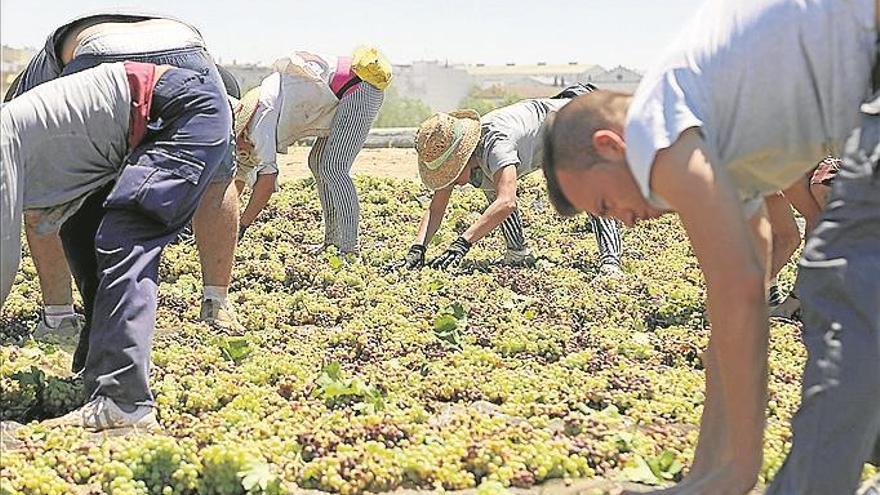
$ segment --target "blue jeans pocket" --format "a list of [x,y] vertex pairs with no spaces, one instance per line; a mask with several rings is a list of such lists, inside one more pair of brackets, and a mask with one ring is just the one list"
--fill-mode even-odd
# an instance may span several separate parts
[[173,227],[186,222],[194,210],[196,196],[204,165],[194,158],[177,154],[173,154],[160,149],[152,149],[145,152],[139,161],[127,164],[121,172],[113,189],[106,198],[105,207],[110,208],[135,210],[169,227]]

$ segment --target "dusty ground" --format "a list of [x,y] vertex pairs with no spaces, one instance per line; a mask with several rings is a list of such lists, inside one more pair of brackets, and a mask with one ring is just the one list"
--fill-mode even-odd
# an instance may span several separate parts
[[[353,174],[366,174],[381,177],[388,177],[412,179],[418,179],[416,152],[411,148],[383,148],[381,149],[365,149],[360,152],[353,167]],[[282,181],[311,177],[307,162],[310,147],[303,146],[291,147],[288,155],[279,155],[279,165]]]

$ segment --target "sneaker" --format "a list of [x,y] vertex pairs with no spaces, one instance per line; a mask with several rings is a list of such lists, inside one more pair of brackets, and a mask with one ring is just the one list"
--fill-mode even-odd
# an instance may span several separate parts
[[798,298],[793,294],[789,294],[789,296],[781,303],[774,307],[770,308],[769,317],[792,321],[799,319],[800,311],[800,303]]
[[614,277],[622,276],[624,273],[621,266],[619,262],[615,260],[609,260],[602,263],[599,269],[599,276]]
[[231,304],[227,301],[225,304],[213,299],[207,299],[202,301],[199,320],[208,323],[216,325],[224,329],[239,332],[245,332],[244,328],[238,321],[237,316]]
[[527,247],[521,250],[508,249],[503,257],[499,262],[501,264],[506,266],[521,267],[533,267],[536,263],[537,259]]
[[880,495],[880,474],[871,479],[867,480],[863,485],[857,492],[857,495]]
[[74,426],[98,432],[111,429],[128,428],[147,431],[157,431],[162,429],[156,419],[154,408],[149,406],[138,406],[134,412],[129,413],[124,411],[109,397],[100,396],[78,409],[58,418],[47,420],[41,423],[49,427]]
[[771,308],[775,308],[783,303],[783,298],[782,294],[777,285],[771,285],[768,291],[768,306]]
[[39,324],[32,334],[33,339],[37,341],[72,347],[78,343],[80,333],[85,325],[85,318],[83,315],[75,314],[68,317],[65,317],[57,327],[50,327],[46,322],[44,316],[41,316]]

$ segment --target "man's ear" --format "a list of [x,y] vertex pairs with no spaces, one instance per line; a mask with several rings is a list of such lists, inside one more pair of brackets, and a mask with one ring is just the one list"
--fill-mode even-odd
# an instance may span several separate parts
[[625,159],[626,145],[622,137],[614,131],[607,129],[601,129],[594,132],[592,138],[592,144],[597,154],[607,161],[618,162]]

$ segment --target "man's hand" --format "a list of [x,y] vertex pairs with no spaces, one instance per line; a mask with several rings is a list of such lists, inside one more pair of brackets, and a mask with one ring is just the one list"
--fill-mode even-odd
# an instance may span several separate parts
[[444,253],[430,262],[429,267],[440,270],[445,270],[452,266],[457,264],[462,260],[469,250],[472,244],[462,237],[460,237],[454,241]]
[[404,263],[405,268],[412,270],[424,266],[425,262],[426,246],[419,244],[413,244],[410,248],[405,258]]

